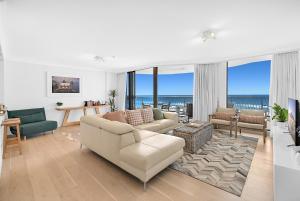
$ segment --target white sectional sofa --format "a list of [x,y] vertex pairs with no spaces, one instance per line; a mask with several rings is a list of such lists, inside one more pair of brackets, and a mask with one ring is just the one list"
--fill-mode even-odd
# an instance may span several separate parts
[[[183,155],[183,148],[185,145],[185,141],[181,138],[180,138],[151,131],[138,129],[128,124],[115,121],[111,121],[97,116],[85,116],[81,118],[80,129],[80,141],[82,145],[84,145],[90,149],[141,180],[146,188],[146,182],[162,170],[174,162]],[[166,128],[160,127],[159,132]],[[169,125],[165,121],[159,121]]]
[[172,130],[178,126],[178,120],[179,122],[178,115],[178,114],[174,112],[163,112],[164,119],[158,120],[154,120],[154,121],[150,123],[146,123],[136,126],[135,127],[135,128],[143,130],[147,130],[156,132],[161,133],[166,133],[171,130]]

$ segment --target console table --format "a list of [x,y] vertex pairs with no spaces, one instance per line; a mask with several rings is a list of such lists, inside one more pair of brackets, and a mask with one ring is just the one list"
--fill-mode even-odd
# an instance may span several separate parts
[[300,201],[299,185],[300,187],[300,153],[297,153],[294,151],[295,147],[288,147],[288,145],[294,144],[293,140],[291,136],[288,132],[288,127],[277,122],[277,125],[271,125],[271,133],[273,137],[273,171],[274,197],[274,201]]
[[56,110],[65,112],[64,113],[64,118],[61,126],[65,126],[78,125],[80,124],[80,121],[76,121],[70,122],[68,120],[70,112],[74,110],[82,110],[85,117],[87,114],[87,109],[90,109],[88,108],[94,109],[94,110],[96,114],[100,114],[100,108],[109,108],[109,105],[101,105],[99,106],[80,106],[72,107],[62,106],[56,107]]

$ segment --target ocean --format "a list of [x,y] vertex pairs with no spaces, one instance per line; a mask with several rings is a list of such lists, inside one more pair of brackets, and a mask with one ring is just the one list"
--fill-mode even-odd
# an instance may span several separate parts
[[[228,95],[228,106],[232,106],[238,109],[263,109],[267,111],[268,111],[269,107],[269,95]],[[160,105],[165,104],[169,104],[169,102],[171,106],[183,106],[187,103],[192,103],[193,101],[193,96],[191,95],[159,95],[158,98],[158,104]],[[141,108],[143,103],[152,105],[153,103],[153,99],[152,95],[137,95],[136,98],[136,108]]]

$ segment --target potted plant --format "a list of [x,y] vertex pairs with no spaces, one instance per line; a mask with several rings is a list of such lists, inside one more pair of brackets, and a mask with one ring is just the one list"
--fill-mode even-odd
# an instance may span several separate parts
[[282,124],[287,121],[288,117],[288,110],[285,108],[283,108],[279,105],[275,103],[272,107],[272,108],[274,112],[274,116],[273,114],[272,120],[276,120],[277,122],[281,122],[281,124]]
[[115,99],[117,95],[118,95],[116,90],[110,90],[109,93],[109,103],[111,111],[112,112],[117,111],[117,109],[115,103]]
[[61,102],[57,102],[56,105],[58,106],[62,106],[64,104]]

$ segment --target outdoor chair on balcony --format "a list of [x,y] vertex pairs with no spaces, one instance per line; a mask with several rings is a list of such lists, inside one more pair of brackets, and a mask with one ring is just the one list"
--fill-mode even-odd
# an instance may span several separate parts
[[265,143],[267,132],[267,117],[264,110],[253,110],[247,109],[249,110],[240,110],[240,112],[238,116],[238,120],[236,124],[236,130],[235,132],[236,136],[237,134],[238,129],[241,135],[242,128],[243,129],[248,130],[252,130],[260,132],[263,134],[263,139],[264,143]]
[[161,109],[163,111],[169,111],[170,109],[170,103],[168,104],[162,104]]
[[234,108],[217,108],[216,112],[213,114],[209,115],[209,122],[213,124],[215,126],[213,127],[219,128],[219,126],[224,127],[226,127],[230,129],[230,136],[232,135],[232,131],[233,127],[234,126],[237,119],[236,114],[236,112]]
[[151,108],[151,105],[150,104],[146,104],[142,103],[142,108]]

